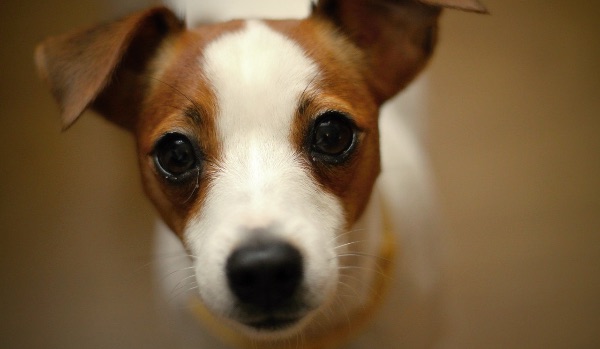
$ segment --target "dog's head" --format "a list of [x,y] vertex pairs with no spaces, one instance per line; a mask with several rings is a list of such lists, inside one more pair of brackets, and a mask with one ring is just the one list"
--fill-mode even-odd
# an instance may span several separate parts
[[209,309],[252,332],[277,334],[297,330],[335,297],[343,259],[337,257],[345,244],[364,232],[348,232],[365,208],[379,170],[378,110],[381,104],[409,83],[424,66],[435,47],[438,15],[442,6],[478,11],[483,10],[475,0],[379,0],[349,1],[321,0],[307,19],[296,21],[237,21],[203,26],[190,30],[166,8],[154,8],[111,23],[47,40],[36,51],[37,64],[62,109],[64,126],[69,127],[87,107],[95,110],[108,119],[130,130],[136,137],[142,178],[146,192],[170,228],[179,236],[194,259],[196,276],[201,298]]

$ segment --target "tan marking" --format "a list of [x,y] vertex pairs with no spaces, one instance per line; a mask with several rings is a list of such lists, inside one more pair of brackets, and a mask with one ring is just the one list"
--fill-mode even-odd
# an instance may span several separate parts
[[[160,53],[153,62],[148,75],[150,86],[136,130],[140,166],[142,170],[142,177],[147,193],[170,228],[180,236],[191,214],[198,211],[205,198],[215,167],[221,155],[220,145],[215,129],[215,119],[217,112],[216,98],[209,83],[201,71],[200,63],[203,48],[211,41],[226,33],[239,29],[242,22],[230,22],[219,25],[201,27],[178,35],[161,46]],[[186,134],[198,145],[204,156],[198,181],[193,180],[181,185],[173,185],[162,179],[156,171],[151,153],[155,143],[163,134],[174,131]],[[196,109],[198,118],[186,115],[189,109]]]
[[[366,206],[375,180],[380,170],[378,120],[378,106],[363,78],[360,70],[362,57],[359,51],[342,37],[338,35],[331,25],[318,19],[311,18],[300,21],[271,21],[267,22],[272,28],[282,33],[298,43],[309,57],[317,63],[321,72],[320,77],[314,80],[312,87],[307,88],[307,92],[300,103],[291,138],[299,153],[304,154],[305,161],[313,176],[324,189],[340,198],[345,210],[348,228],[358,219]],[[342,165],[325,165],[311,160],[305,148],[307,131],[312,120],[318,115],[327,110],[341,111],[351,116],[361,131],[359,144],[350,160]]]

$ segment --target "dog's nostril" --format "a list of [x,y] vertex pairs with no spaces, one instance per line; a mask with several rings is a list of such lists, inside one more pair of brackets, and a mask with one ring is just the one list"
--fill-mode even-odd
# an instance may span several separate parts
[[303,274],[302,259],[300,252],[286,242],[272,241],[253,241],[235,250],[227,260],[226,270],[228,283],[231,290],[241,302],[256,306],[267,310],[285,303],[291,299],[301,282]]

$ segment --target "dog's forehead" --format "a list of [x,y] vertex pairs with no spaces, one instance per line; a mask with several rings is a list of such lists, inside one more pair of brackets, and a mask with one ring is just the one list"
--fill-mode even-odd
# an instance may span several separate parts
[[244,135],[251,129],[261,133],[270,132],[272,136],[276,134],[288,134],[302,94],[310,90],[311,84],[319,75],[319,68],[315,61],[308,57],[296,42],[271,28],[262,21],[245,21],[239,30],[225,34],[210,43],[206,46],[198,60],[203,75],[208,81],[210,87],[215,95],[218,108],[218,128],[224,141],[231,135]]
[[265,21],[235,21],[203,26],[189,31],[169,41],[159,53],[154,61],[152,75],[158,78],[150,82],[152,87],[146,106],[152,116],[145,118],[142,132],[148,130],[158,136],[168,128],[170,122],[163,115],[176,115],[175,109],[168,110],[158,105],[159,101],[169,100],[178,105],[187,105],[193,102],[204,107],[205,117],[214,120],[227,115],[235,119],[234,127],[245,121],[257,123],[264,117],[282,126],[291,118],[290,108],[298,108],[302,97],[319,96],[317,102],[305,117],[314,117],[316,113],[334,109],[343,111],[354,116],[357,124],[364,128],[375,127],[377,107],[374,103],[361,75],[360,54],[350,45],[330,26],[310,18],[303,20]]
[[[248,197],[253,193],[263,193],[267,183],[272,194],[295,191],[290,187],[323,188],[342,199],[350,220],[354,220],[367,198],[371,182],[378,170],[377,139],[377,107],[362,79],[356,53],[329,25],[310,19],[295,21],[235,21],[200,27],[174,36],[164,44],[153,61],[150,73],[154,78],[149,80],[150,88],[137,131],[144,136],[138,138],[138,150],[142,156],[152,153],[154,144],[167,132],[183,132],[200,146],[207,173],[199,183],[198,198],[181,210],[182,219],[188,219],[203,210],[210,194],[220,182],[227,183],[226,188],[237,188]],[[335,168],[311,166],[305,146],[313,123],[320,114],[332,110],[340,111],[352,117],[361,132],[361,144],[354,161]],[[301,179],[302,184],[282,183],[294,178]],[[176,192],[174,197],[188,201],[189,194],[180,198]],[[364,168],[357,163],[368,164]]]

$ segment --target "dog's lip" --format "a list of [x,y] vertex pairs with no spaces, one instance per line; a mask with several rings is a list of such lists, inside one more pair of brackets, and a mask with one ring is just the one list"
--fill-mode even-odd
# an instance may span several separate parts
[[317,306],[299,301],[291,304],[283,305],[275,309],[262,310],[238,304],[237,310],[231,319],[240,324],[255,331],[264,332],[272,332],[283,331],[296,325],[309,315]]
[[295,317],[287,317],[269,315],[257,320],[248,321],[244,322],[244,324],[257,330],[264,331],[276,331],[285,329],[294,325],[300,321],[301,316]]

